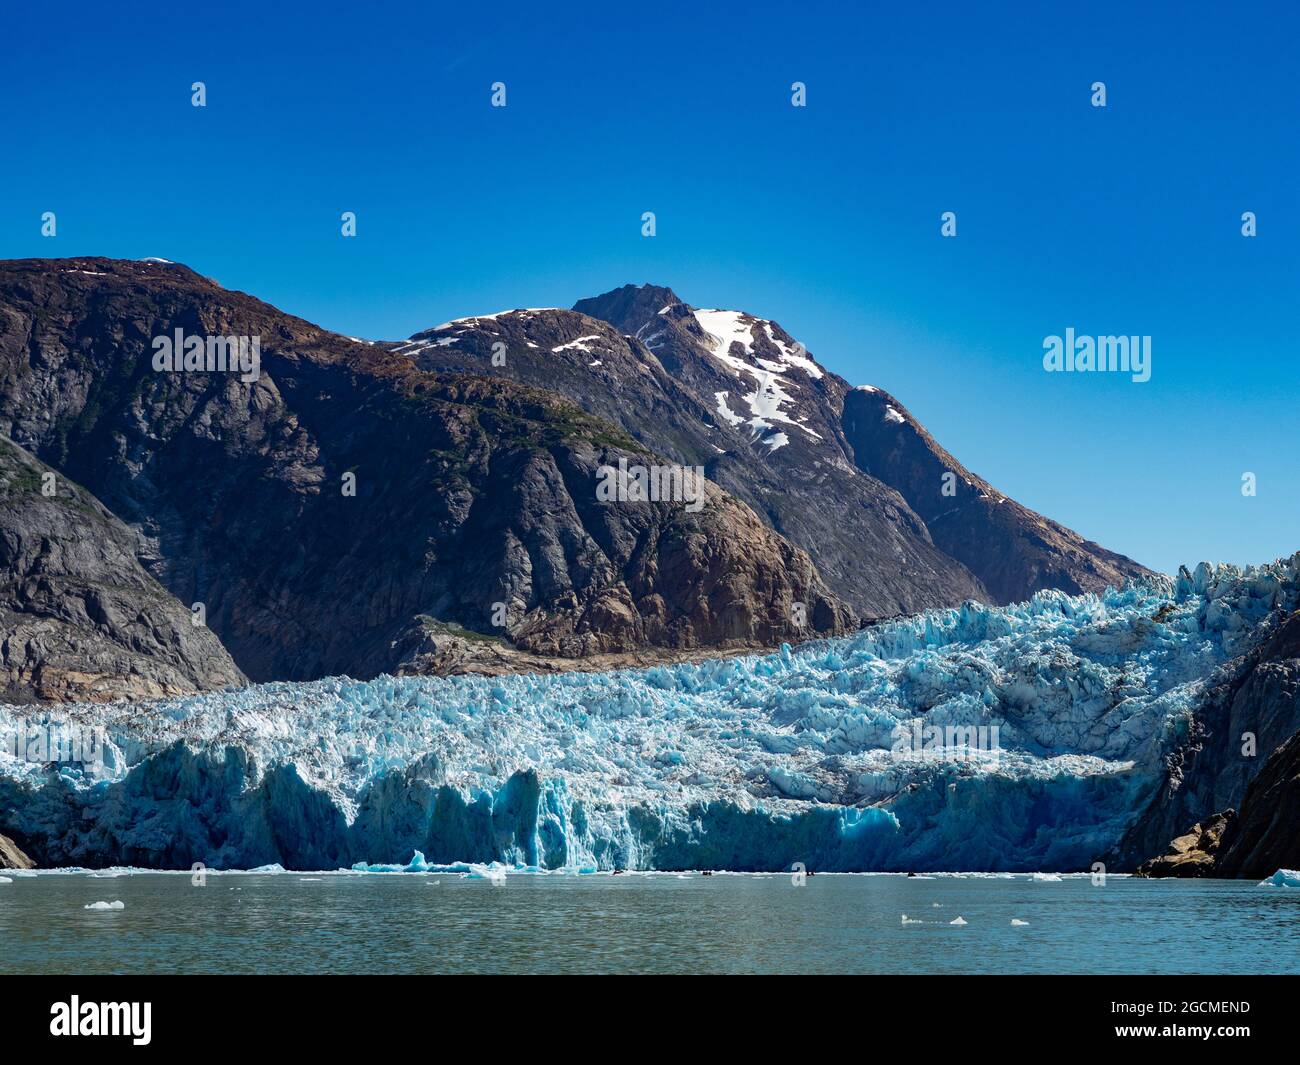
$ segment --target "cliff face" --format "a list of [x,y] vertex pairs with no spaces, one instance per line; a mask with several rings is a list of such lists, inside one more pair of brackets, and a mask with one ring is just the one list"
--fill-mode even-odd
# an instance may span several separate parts
[[194,624],[190,610],[165,591],[136,561],[134,535],[88,493],[7,440],[0,438],[0,701],[16,702],[136,699],[185,694],[244,683],[244,678],[211,630]]
[[1211,877],[1264,879],[1283,869],[1300,869],[1300,731],[1270,755],[1246,791],[1239,813],[1229,809],[1171,842],[1167,853],[1142,864],[1138,875],[1153,877]]
[[1215,875],[1230,877],[1266,878],[1280,869],[1300,870],[1300,732],[1271,755],[1249,787],[1239,813],[1214,862]]
[[[368,677],[404,666],[422,617],[465,626],[529,653],[567,657],[659,647],[676,650],[757,646],[848,630],[854,616],[825,585],[808,557],[716,485],[707,484],[698,504],[601,499],[597,491],[600,466],[662,464],[647,446],[556,396],[504,380],[426,372],[402,353],[330,333],[173,264],[86,259],[17,261],[0,266],[0,430],[93,492],[138,535],[140,559],[160,583],[186,603],[204,603],[208,624],[251,679],[306,679],[339,674]],[[154,340],[181,336],[256,338],[261,352],[257,377],[209,369],[160,373],[154,366]]]
[[[1272,756],[1300,730],[1300,611],[1269,618],[1249,650],[1217,671],[1196,711],[1187,740],[1169,755],[1167,783],[1141,812],[1119,848],[1120,859],[1129,867],[1167,852],[1170,841],[1188,834],[1188,826],[1204,822],[1225,811],[1236,809],[1245,818],[1243,802]],[[1225,875],[1217,864],[1209,875]],[[1251,818],[1256,822],[1263,811],[1252,811]]]

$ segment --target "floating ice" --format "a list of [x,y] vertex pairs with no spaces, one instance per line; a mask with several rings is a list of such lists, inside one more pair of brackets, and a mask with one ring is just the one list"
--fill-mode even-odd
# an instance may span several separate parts
[[1012,918],[1010,922],[1011,926],[1016,927],[1021,927],[1028,926],[1030,922],[1024,920]]
[[1061,876],[1053,873],[1034,872],[1032,875],[1032,880],[1038,882],[1059,882],[1062,880]]
[[94,911],[122,910],[125,908],[123,902],[118,899],[110,903],[106,901],[98,901],[84,906],[83,909]]
[[13,883],[13,879],[9,877],[4,876],[0,876],[0,884],[9,884]]
[[965,926],[969,923],[965,919],[959,916],[949,923],[954,926]]
[[1300,871],[1295,870],[1279,869],[1269,878],[1261,882],[1259,886],[1271,886],[1300,888]]
[[920,924],[924,923],[921,919],[912,919],[904,914],[901,918],[901,924],[905,926],[907,925]]

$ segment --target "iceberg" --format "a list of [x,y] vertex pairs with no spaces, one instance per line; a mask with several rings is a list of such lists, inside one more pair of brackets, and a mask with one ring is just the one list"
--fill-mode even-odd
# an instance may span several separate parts
[[[233,869],[455,872],[494,878],[490,871],[730,870],[915,871],[1021,872],[1085,870],[1109,850],[1167,778],[1167,754],[1187,736],[1214,669],[1251,647],[1265,618],[1300,602],[1299,556],[1263,567],[1208,566],[1095,594],[1040,593],[1026,603],[1000,608],[974,603],[877,624],[852,636],[742,657],[591,674],[379,678],[267,684],[140,705],[0,706],[0,810],[44,865]],[[103,756],[92,762],[51,764],[23,757],[17,739],[41,728],[95,729]]]
[[1300,888],[1300,871],[1284,869],[1279,869],[1272,876],[1261,882],[1260,886],[1270,886]]

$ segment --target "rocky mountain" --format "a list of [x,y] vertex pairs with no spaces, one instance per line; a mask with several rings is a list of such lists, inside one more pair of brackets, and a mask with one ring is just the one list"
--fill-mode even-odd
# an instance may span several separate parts
[[8,440],[0,439],[0,702],[133,700],[187,694],[246,682],[215,635],[194,622],[190,611],[159,585],[135,560],[135,536],[88,492],[59,475]]
[[134,531],[137,557],[163,586],[186,603],[203,603],[208,623],[249,678],[303,680],[346,673],[364,678],[430,662],[430,624],[462,628],[526,654],[565,658],[602,654],[755,647],[850,629],[854,615],[824,583],[809,558],[716,484],[705,484],[694,502],[600,498],[601,468],[664,464],[646,444],[555,394],[498,378],[427,372],[409,354],[331,333],[172,263],[87,259],[11,261],[0,265],[0,431],[91,491]]
[[677,461],[702,465],[708,477],[754,509],[771,526],[808,552],[831,587],[867,619],[902,614],[973,598],[1001,603],[1021,601],[1037,590],[1094,591],[1147,573],[1144,568],[1011,501],[948,455],[893,396],[866,385],[856,389],[818,363],[781,325],[743,312],[693,309],[665,287],[630,285],[576,304],[573,310],[531,309],[456,320],[416,334],[397,349],[427,369],[489,374],[560,392]]
[[1277,610],[1261,621],[1256,632],[1251,633],[1246,648],[1214,673],[1188,724],[1186,737],[1168,756],[1167,782],[1149,801],[1118,848],[1117,859],[1128,868],[1167,851],[1170,841],[1188,834],[1188,826],[1208,823],[1225,810],[1244,810],[1242,804],[1267,758],[1300,731],[1300,611]]
[[1170,755],[1168,781],[1134,823],[1119,851],[1123,861],[1145,861],[1140,868],[1144,876],[1266,877],[1280,868],[1300,868],[1300,699],[1300,611],[1286,611],[1269,619],[1251,648],[1218,671],[1193,719],[1187,739]]
[[1300,870],[1300,733],[1297,733],[1271,755],[1251,784],[1241,805],[1240,812],[1233,820],[1214,861],[1215,875],[1225,877],[1269,877],[1281,869]]
[[1246,791],[1239,814],[1231,809],[1216,815],[1171,842],[1165,854],[1141,864],[1137,874],[1148,877],[1268,878],[1280,870],[1300,870],[1300,737],[1298,732],[1270,756]]

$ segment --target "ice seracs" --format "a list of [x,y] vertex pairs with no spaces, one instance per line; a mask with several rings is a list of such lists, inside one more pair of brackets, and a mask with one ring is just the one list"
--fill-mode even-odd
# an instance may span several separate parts
[[[8,825],[53,865],[146,865],[317,869],[385,862],[400,870],[461,862],[556,869],[788,869],[795,861],[822,870],[1084,870],[1121,839],[1145,795],[1164,785],[1168,755],[1187,733],[1214,669],[1252,647],[1265,617],[1300,606],[1300,556],[1266,567],[1203,567],[1095,596],[1042,592],[1027,603],[998,609],[972,603],[877,625],[854,636],[761,655],[606,673],[279,683],[139,705],[0,706],[0,790]],[[17,757],[14,736],[36,723],[97,728],[104,737],[102,762],[55,767]],[[918,752],[895,747],[896,733],[918,721],[948,731],[998,725],[999,749],[972,757],[968,745]],[[93,834],[68,829],[91,822]]]

